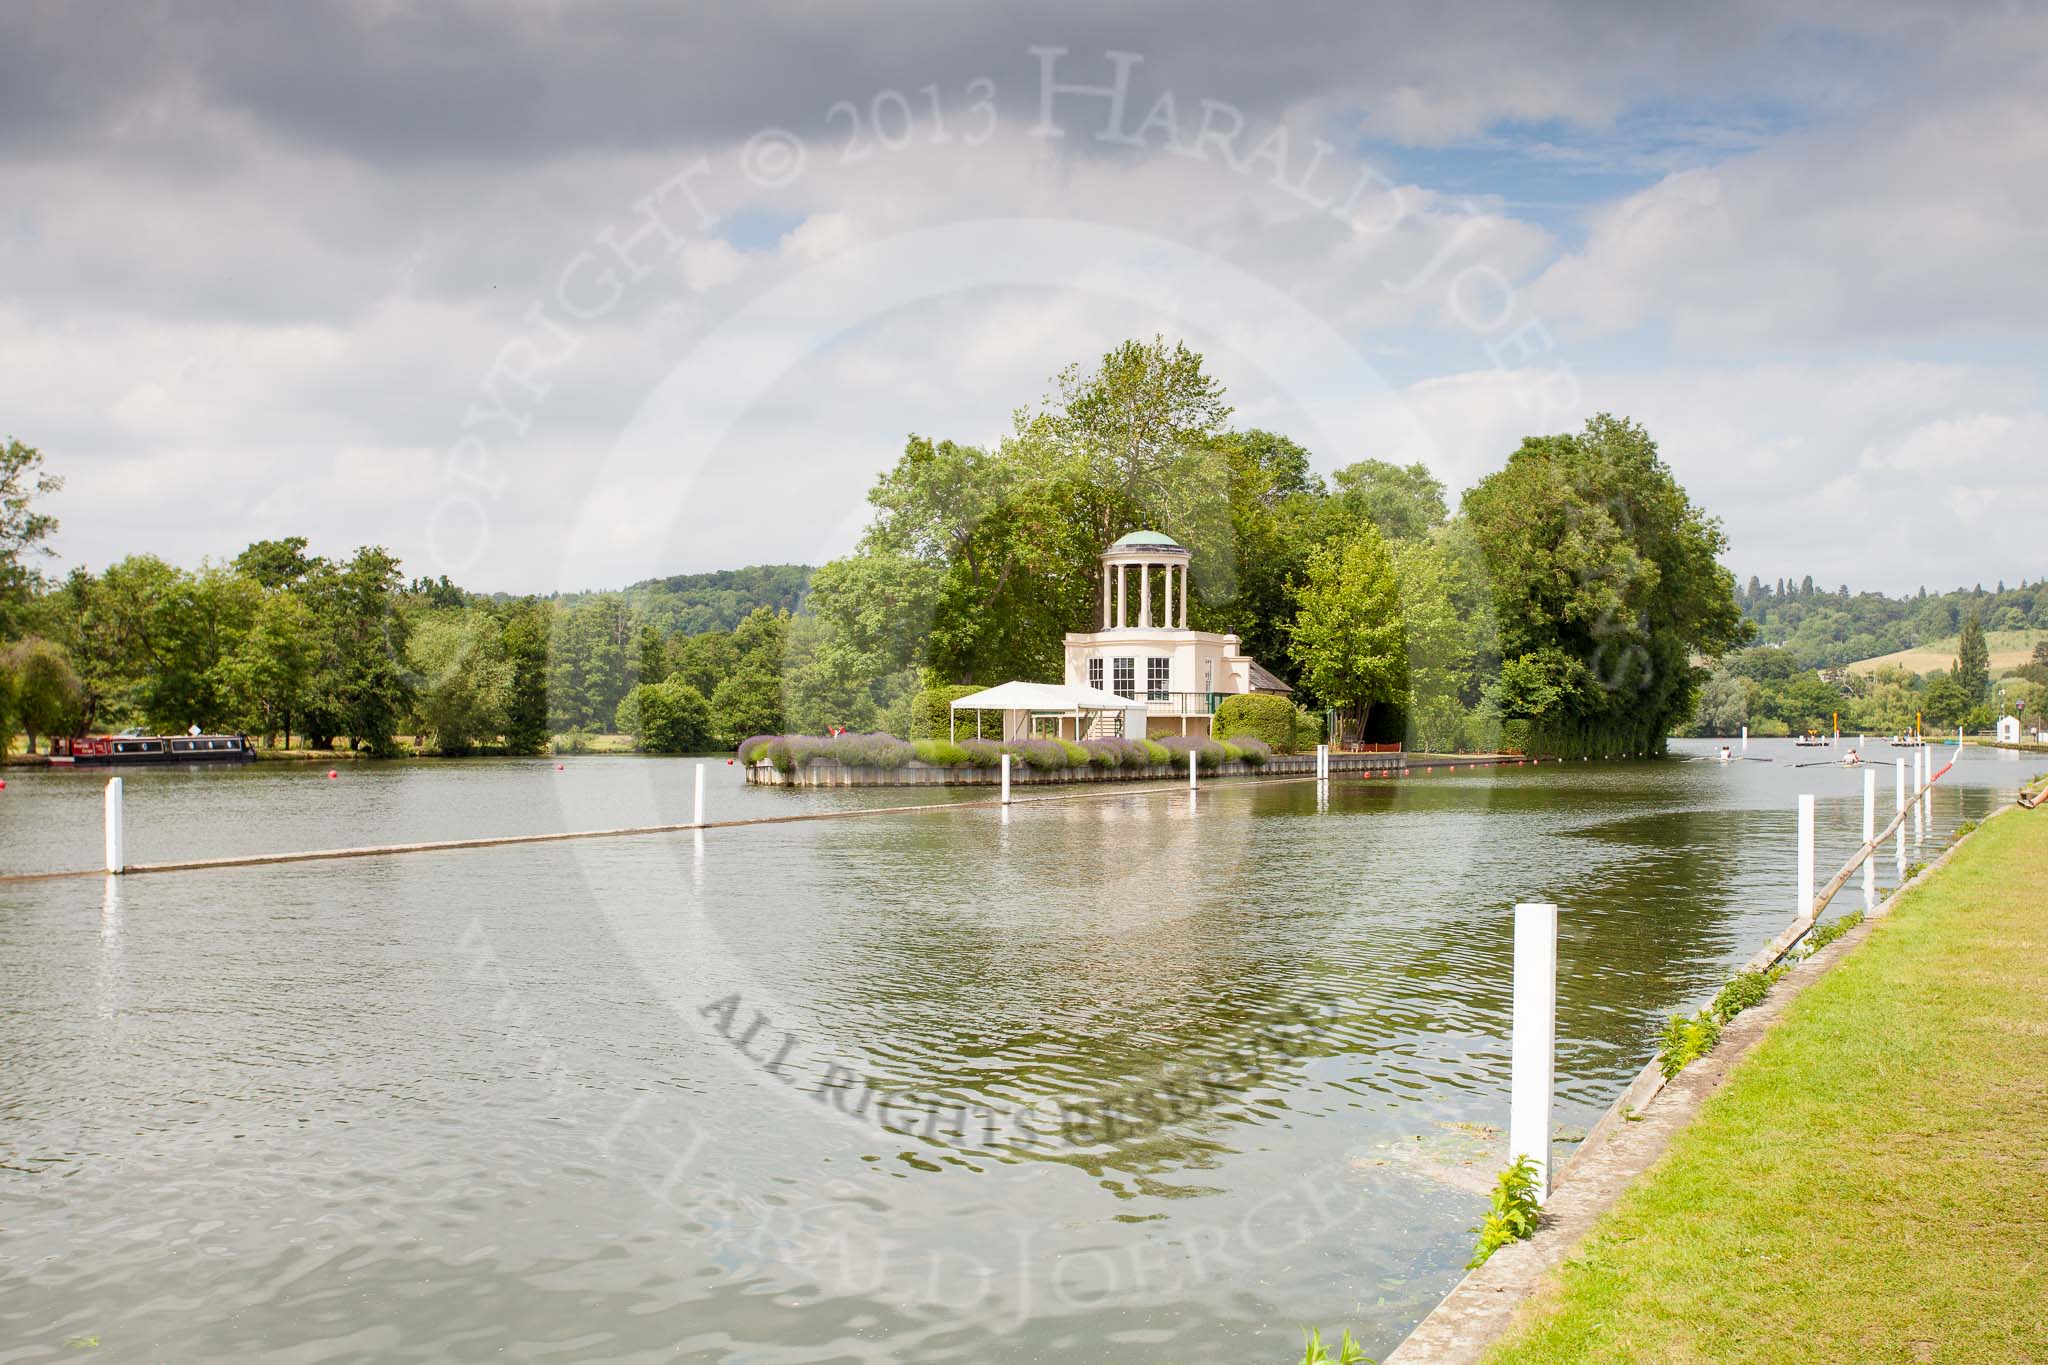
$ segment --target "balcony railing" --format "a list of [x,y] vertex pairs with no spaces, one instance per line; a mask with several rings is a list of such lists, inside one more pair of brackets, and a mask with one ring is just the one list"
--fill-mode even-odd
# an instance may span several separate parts
[[1218,707],[1232,693],[1170,691],[1166,690],[1141,690],[1131,693],[1118,693],[1145,702],[1149,714],[1173,715],[1180,716],[1213,715]]

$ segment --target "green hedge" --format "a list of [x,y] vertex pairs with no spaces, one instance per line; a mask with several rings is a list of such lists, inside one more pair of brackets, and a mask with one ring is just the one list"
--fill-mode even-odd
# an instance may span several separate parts
[[1289,698],[1275,695],[1252,693],[1231,696],[1222,701],[1214,715],[1213,736],[1220,740],[1238,736],[1247,736],[1261,740],[1277,752],[1290,753],[1295,751],[1297,740],[1297,723],[1295,707]]
[[1000,740],[1003,717],[1000,712],[988,711],[979,713],[979,730],[977,734],[976,712],[965,712],[960,715],[957,736],[948,732],[951,719],[950,702],[986,689],[978,685],[953,685],[923,689],[917,693],[911,702],[910,739],[956,739],[987,738]]

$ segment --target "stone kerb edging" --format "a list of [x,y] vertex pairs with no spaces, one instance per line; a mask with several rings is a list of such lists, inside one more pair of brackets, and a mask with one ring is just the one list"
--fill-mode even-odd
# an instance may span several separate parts
[[[1650,1168],[1800,994],[1859,944],[1905,895],[1942,869],[1975,832],[1958,839],[1866,916],[1864,922],[1803,962],[1796,963],[1759,1003],[1742,1011],[1723,1027],[1718,1045],[1666,1082],[1655,1059],[1606,1113],[1559,1172],[1533,1238],[1499,1248],[1483,1265],[1467,1273],[1385,1361],[1383,1365],[1457,1364],[1477,1361],[1509,1329],[1518,1310],[1577,1249],[1598,1218],[1614,1205],[1628,1186]],[[1984,817],[1984,824],[2018,808],[2010,803]]]

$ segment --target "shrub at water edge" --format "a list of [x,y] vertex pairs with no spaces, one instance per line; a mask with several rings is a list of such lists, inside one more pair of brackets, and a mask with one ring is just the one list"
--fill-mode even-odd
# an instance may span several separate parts
[[1224,699],[1216,710],[1213,723],[1214,739],[1234,741],[1242,737],[1252,737],[1263,741],[1271,751],[1292,752],[1296,739],[1297,716],[1295,706],[1289,698],[1270,694],[1251,693],[1231,696]]
[[1222,745],[1205,737],[1197,736],[1169,736],[1159,742],[1176,766],[1184,766],[1187,754],[1191,752],[1196,753],[1198,766],[1204,769],[1214,769],[1224,761],[1226,756]]
[[911,742],[917,759],[929,765],[947,767],[960,767],[969,765],[971,761],[967,752],[960,744],[941,739],[918,739]]

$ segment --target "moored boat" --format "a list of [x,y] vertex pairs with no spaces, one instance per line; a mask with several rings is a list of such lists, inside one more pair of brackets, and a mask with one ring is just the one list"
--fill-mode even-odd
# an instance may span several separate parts
[[246,736],[205,734],[172,736],[127,734],[84,736],[55,739],[50,760],[54,765],[93,766],[169,763],[253,761],[255,753]]

